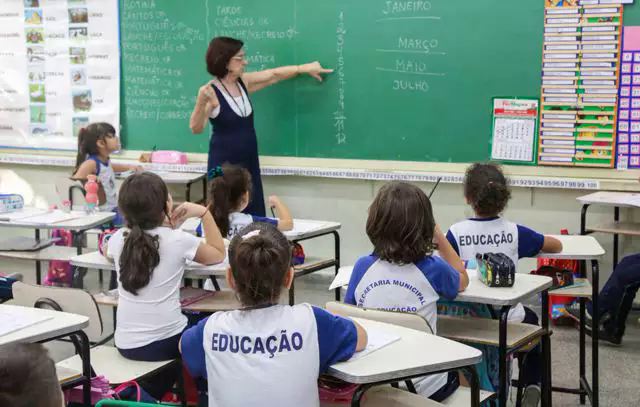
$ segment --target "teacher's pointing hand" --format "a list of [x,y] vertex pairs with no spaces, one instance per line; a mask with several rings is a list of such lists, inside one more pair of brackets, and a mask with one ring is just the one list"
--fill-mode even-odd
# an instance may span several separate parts
[[328,74],[333,72],[333,69],[323,68],[318,61],[315,61],[310,63],[299,65],[299,73],[303,74],[307,74],[321,82],[323,81],[321,74]]

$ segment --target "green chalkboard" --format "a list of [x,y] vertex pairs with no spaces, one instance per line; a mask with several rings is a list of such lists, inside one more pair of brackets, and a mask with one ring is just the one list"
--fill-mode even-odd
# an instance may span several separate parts
[[[461,162],[488,159],[491,124],[491,98],[497,95],[539,96],[544,0],[414,0],[268,0],[120,0],[122,61],[122,135],[126,149],[147,150],[154,147],[195,152],[207,152],[210,129],[199,135],[190,134],[188,122],[198,88],[210,79],[205,70],[204,56],[209,39],[220,34],[245,40],[250,71],[316,60],[337,70],[321,84],[307,77],[297,78],[266,89],[252,96],[261,155],[415,161]],[[625,25],[640,22],[638,6],[625,6]]]

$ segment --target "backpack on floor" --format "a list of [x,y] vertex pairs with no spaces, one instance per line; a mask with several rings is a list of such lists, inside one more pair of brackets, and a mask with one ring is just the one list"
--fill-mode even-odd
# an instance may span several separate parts
[[[49,262],[48,271],[43,281],[43,285],[47,286],[68,287],[72,287],[73,268],[69,261],[54,260]],[[70,231],[62,229],[53,229],[51,233],[51,238],[60,238],[54,245],[61,246],[66,246],[71,247],[73,244],[73,236]]]

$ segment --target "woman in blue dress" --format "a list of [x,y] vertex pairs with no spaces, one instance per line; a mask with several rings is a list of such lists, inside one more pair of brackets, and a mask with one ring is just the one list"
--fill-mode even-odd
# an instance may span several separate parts
[[300,65],[285,66],[254,72],[244,72],[247,64],[242,41],[227,37],[216,37],[210,42],[206,55],[207,70],[214,78],[199,89],[196,103],[190,119],[190,127],[193,133],[202,133],[208,119],[212,125],[213,131],[210,141],[208,159],[208,171],[227,162],[242,166],[250,171],[252,178],[252,200],[244,212],[259,216],[266,216],[258,155],[258,147],[254,123],[253,108],[248,95],[268,86],[301,74],[307,74],[322,82],[321,74],[333,72],[329,69],[325,69],[317,62]]

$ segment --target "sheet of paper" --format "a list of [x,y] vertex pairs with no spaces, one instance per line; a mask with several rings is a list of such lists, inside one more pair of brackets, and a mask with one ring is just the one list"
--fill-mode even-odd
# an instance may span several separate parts
[[32,216],[46,213],[46,210],[42,209],[27,207],[19,211],[6,213],[0,213],[0,221],[13,221]]
[[20,223],[37,224],[53,224],[80,218],[84,215],[78,212],[72,213],[66,213],[62,211],[58,210],[54,210],[49,212],[20,219]]
[[328,289],[331,290],[341,287],[347,286],[350,280],[353,269],[352,267],[341,267],[338,272],[334,279]]
[[289,231],[284,232],[285,236],[294,237],[317,229],[323,226],[323,222],[303,220],[294,219],[293,229]]
[[30,309],[25,311],[13,308],[8,309],[4,308],[0,310],[0,337],[16,331],[50,319],[53,317],[35,313]]
[[397,335],[389,333],[382,329],[368,327],[366,331],[368,340],[367,345],[363,350],[354,354],[350,360],[357,360],[370,354],[401,339],[401,337]]

